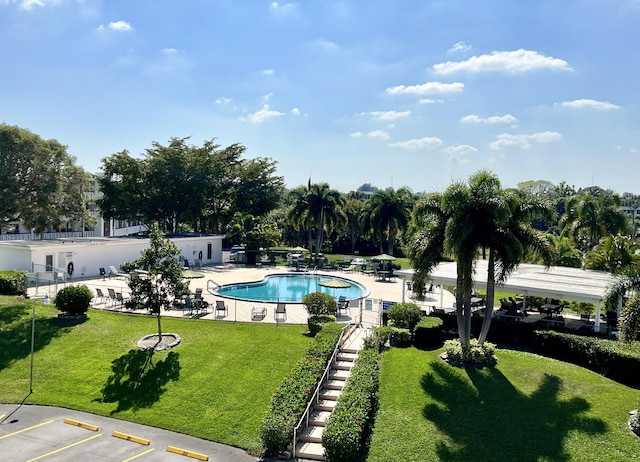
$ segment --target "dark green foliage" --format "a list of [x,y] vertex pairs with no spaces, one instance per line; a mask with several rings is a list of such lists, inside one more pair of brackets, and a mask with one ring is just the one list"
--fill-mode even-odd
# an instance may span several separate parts
[[0,271],[0,294],[7,295],[22,295],[24,291],[24,272],[18,271],[6,270],[8,271]]
[[322,324],[327,323],[336,322],[336,317],[332,315],[319,315],[315,316],[308,317],[308,326],[310,335],[316,335],[322,328]]
[[339,337],[342,326],[334,323],[323,324],[323,328],[316,336],[304,360],[299,363],[289,376],[285,378],[278,388],[272,395],[271,406],[262,424],[260,434],[264,447],[270,452],[275,454],[279,451],[283,451],[293,438],[293,430],[305,409],[326,367],[327,361],[332,355]]
[[637,296],[627,302],[622,312],[620,327],[621,340],[627,342],[638,340],[638,335],[640,331],[640,296]]
[[302,303],[310,316],[335,314],[336,310],[336,301],[331,295],[321,292],[313,292],[303,296]]
[[631,386],[640,386],[640,342],[624,343],[613,340],[581,336],[550,331],[539,331],[535,333],[534,344],[536,350],[543,355],[576,364],[594,371],[618,382]]
[[410,345],[411,341],[411,335],[408,329],[403,329],[390,326],[383,326],[385,327],[374,328],[372,335],[365,339],[365,348],[373,349],[379,352],[383,351],[388,345],[391,347],[406,347]]
[[54,302],[57,309],[64,313],[71,315],[80,315],[86,313],[93,297],[93,294],[87,286],[82,285],[80,286],[69,286],[60,290],[55,297]]
[[407,329],[412,332],[414,331],[416,325],[420,320],[422,316],[422,313],[419,306],[414,303],[401,303],[391,306],[387,311],[388,318],[393,324],[393,326],[398,328]]
[[378,352],[374,349],[365,349],[360,351],[359,356],[352,371],[349,379],[335,408],[327,422],[323,435],[323,445],[325,449],[325,460],[329,462],[350,462],[364,460],[366,455],[367,443],[372,428],[377,406],[377,394],[379,383],[379,359]]
[[442,319],[432,316],[424,316],[418,323],[415,328],[414,335],[414,344],[418,347],[432,347],[440,345],[442,341],[441,336],[443,323]]

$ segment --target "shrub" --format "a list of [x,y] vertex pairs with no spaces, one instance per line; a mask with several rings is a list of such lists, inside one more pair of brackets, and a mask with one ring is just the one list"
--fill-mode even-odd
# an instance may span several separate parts
[[432,347],[440,345],[443,322],[441,318],[432,316],[425,316],[417,323],[414,333],[414,344],[418,347]]
[[414,332],[415,327],[422,317],[422,313],[418,305],[414,303],[403,303],[399,304],[396,304],[390,307],[387,311],[388,318],[393,324],[393,326],[404,329],[408,329],[410,332]]
[[391,326],[386,326],[384,327],[380,327],[374,328],[372,334],[364,340],[364,348],[369,349],[373,349],[379,352],[383,351],[386,347],[390,339],[391,335]]
[[283,381],[272,395],[270,408],[262,423],[260,433],[262,443],[269,452],[275,454],[280,451],[284,451],[293,438],[293,430],[305,409],[311,396],[315,389],[336,346],[342,325],[328,322],[316,336],[305,357]]
[[582,366],[601,374],[611,379],[630,386],[640,386],[640,342],[632,342],[628,343],[594,337],[588,337],[551,331],[535,331],[534,347],[537,352],[543,355]]
[[480,365],[493,363],[495,360],[493,356],[495,351],[495,345],[486,341],[481,346],[476,339],[471,339],[469,346],[463,347],[458,339],[454,340],[447,340],[444,345],[448,361],[453,364],[476,364]]
[[369,435],[373,426],[373,421],[377,407],[377,393],[379,382],[378,352],[374,349],[363,349],[360,353],[345,387],[331,415],[327,421],[323,434],[322,441],[325,451],[325,460],[329,462],[352,462],[364,459]]
[[322,329],[322,325],[326,323],[332,322],[336,322],[336,317],[332,315],[320,315],[314,316],[309,317],[307,322],[308,324],[309,333],[314,336]]
[[622,312],[620,327],[620,339],[627,342],[633,341],[638,339],[638,334],[640,331],[640,296],[636,296],[627,302]]
[[640,436],[640,406],[638,406],[635,413],[632,415],[629,421],[629,426],[632,431],[637,435]]
[[409,330],[395,327],[391,327],[391,332],[390,336],[389,341],[391,347],[398,347],[402,348],[407,347],[411,345],[411,334]]
[[321,292],[315,292],[305,295],[302,300],[302,303],[307,311],[312,316],[334,314],[336,311],[336,301],[331,295]]
[[24,292],[24,272],[11,270],[4,271],[0,271],[0,294],[7,295],[22,295]]
[[64,313],[71,315],[80,315],[86,313],[93,297],[93,294],[87,286],[82,285],[80,286],[69,286],[60,290],[55,297],[54,302],[57,309]]

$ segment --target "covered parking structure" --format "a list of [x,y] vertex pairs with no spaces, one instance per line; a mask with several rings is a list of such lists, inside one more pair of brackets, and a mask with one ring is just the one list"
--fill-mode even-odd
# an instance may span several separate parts
[[[601,306],[608,288],[612,285],[615,279],[614,275],[607,272],[566,267],[553,266],[548,268],[542,265],[528,264],[521,264],[507,279],[504,283],[496,286],[502,291],[525,294],[523,295],[595,304],[596,308],[594,330],[600,331],[600,322]],[[457,266],[456,262],[442,262],[432,272],[429,277],[434,284],[442,286],[456,286]],[[475,267],[473,288],[486,291],[488,260],[478,260]],[[395,271],[395,275],[409,281],[415,273],[413,269]],[[618,307],[618,317],[620,314],[623,300],[619,300]],[[402,300],[405,300],[405,284],[403,284]]]

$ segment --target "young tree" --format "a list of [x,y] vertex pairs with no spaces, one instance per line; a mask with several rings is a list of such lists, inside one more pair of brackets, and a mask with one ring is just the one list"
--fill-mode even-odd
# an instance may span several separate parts
[[158,335],[159,341],[162,339],[161,314],[162,309],[168,309],[175,298],[189,292],[188,283],[183,279],[181,264],[176,257],[180,252],[173,242],[164,238],[164,234],[160,231],[157,225],[153,224],[150,231],[150,246],[142,251],[140,258],[121,265],[123,271],[130,273],[128,284],[131,294],[129,304],[146,309],[157,316]]
[[378,190],[374,192],[371,198],[367,203],[364,215],[364,225],[365,229],[369,229],[372,234],[379,239],[380,248],[380,252],[383,253],[383,242],[386,238],[388,245],[387,253],[392,256],[395,241],[400,232],[404,231],[408,222],[414,201],[411,191],[407,188],[401,188],[394,191],[392,187],[384,190]]

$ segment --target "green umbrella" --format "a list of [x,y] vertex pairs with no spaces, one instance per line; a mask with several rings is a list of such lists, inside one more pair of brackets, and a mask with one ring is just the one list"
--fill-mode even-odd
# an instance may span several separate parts
[[289,250],[290,253],[295,253],[310,252],[307,249],[300,246],[296,247],[295,247]]
[[182,271],[182,277],[186,279],[204,278],[205,276],[203,273],[190,270],[186,270]]
[[342,279],[338,279],[334,278],[333,279],[323,280],[318,283],[318,285],[325,287],[337,289],[340,288],[348,288],[352,286],[352,284]]

